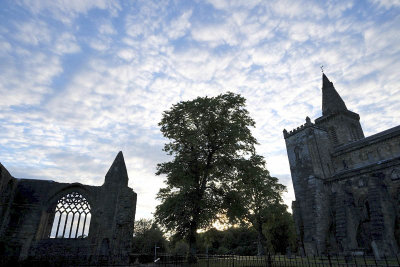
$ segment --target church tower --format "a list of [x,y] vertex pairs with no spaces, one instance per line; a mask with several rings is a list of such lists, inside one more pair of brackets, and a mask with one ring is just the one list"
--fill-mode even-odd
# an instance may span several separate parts
[[356,141],[364,138],[364,134],[360,122],[360,115],[347,109],[346,104],[336,90],[333,84],[323,72],[322,77],[322,117],[315,119],[315,124],[323,128],[328,132],[331,143],[334,147]]
[[325,74],[322,74],[322,116],[316,119],[314,124],[308,116],[304,124],[291,131],[283,130],[289,162],[294,191],[296,200],[292,202],[292,208],[300,250],[309,255],[319,255],[333,252],[346,254],[358,250],[369,254],[373,254],[378,258],[384,255],[397,255],[400,245],[400,236],[395,228],[395,220],[400,221],[400,210],[394,207],[399,207],[400,199],[400,174],[400,146],[400,126],[395,127],[365,138],[360,122],[360,117],[357,113],[350,111],[332,83]]
[[297,233],[307,254],[315,255],[320,253],[326,251],[326,242],[328,229],[332,223],[331,217],[329,214],[329,199],[325,196],[329,196],[325,183],[335,174],[337,167],[331,156],[336,147],[365,138],[359,121],[361,117],[356,113],[350,111],[332,83],[325,74],[322,74],[322,116],[317,118],[313,124],[308,116],[306,119],[306,123],[289,132],[285,130],[283,131],[286,144],[292,179],[296,200],[292,205],[293,214],[297,227]]

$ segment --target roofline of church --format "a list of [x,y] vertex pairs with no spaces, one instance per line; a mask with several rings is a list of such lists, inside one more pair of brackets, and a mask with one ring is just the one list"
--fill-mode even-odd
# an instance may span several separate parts
[[327,183],[335,182],[339,180],[343,180],[353,176],[358,175],[370,173],[375,173],[380,170],[395,166],[398,166],[400,163],[400,157],[396,157],[392,158],[376,162],[363,166],[356,168],[349,169],[340,171],[324,181]]
[[338,112],[326,115],[323,115],[316,119],[315,118],[315,123],[317,124],[329,119],[336,116],[337,115],[344,114],[354,118],[355,119],[359,120],[360,119],[360,115],[359,114],[354,112],[350,110],[341,110],[343,111],[338,111]]
[[398,136],[400,136],[400,125],[375,134],[365,138],[346,144],[344,144],[335,148],[335,150],[332,154],[333,156],[337,156],[344,153],[359,149],[362,147],[370,145],[374,143],[379,142],[383,140],[392,138]]

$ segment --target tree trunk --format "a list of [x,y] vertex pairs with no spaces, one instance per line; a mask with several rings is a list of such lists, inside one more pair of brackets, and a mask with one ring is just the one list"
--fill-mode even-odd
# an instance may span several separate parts
[[196,255],[197,251],[196,240],[197,242],[197,222],[194,222],[192,221],[190,228],[188,239],[189,247],[188,263],[197,263],[197,259]]
[[[207,179],[204,179],[201,183],[201,184],[197,189],[197,196],[194,200],[193,204],[194,207],[193,212],[193,216],[192,220],[190,224],[190,228],[188,238],[189,244],[189,248],[188,263],[197,263],[197,256],[196,258],[197,250],[197,233],[199,218],[201,212],[200,203],[202,201],[204,194]],[[198,176],[197,180],[199,183],[200,179]]]
[[265,250],[264,245],[266,240],[262,232],[262,226],[260,227],[258,227],[257,232],[258,232],[258,236],[257,245],[258,251],[257,255],[260,256],[266,255],[265,254]]

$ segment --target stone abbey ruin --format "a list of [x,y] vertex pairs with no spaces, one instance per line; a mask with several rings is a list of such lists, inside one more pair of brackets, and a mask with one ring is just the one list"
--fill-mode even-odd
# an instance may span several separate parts
[[299,240],[299,246],[303,248],[308,255],[318,255],[335,252],[344,254],[359,253],[374,254],[376,258],[385,255],[394,255],[399,252],[400,238],[400,125],[365,138],[358,114],[348,110],[344,102],[332,84],[323,73],[322,81],[322,116],[316,119],[313,124],[308,116],[305,124],[292,131],[283,131],[287,150],[296,200],[292,204],[292,208]]
[[120,151],[106,175],[103,186],[91,186],[78,183],[61,183],[45,180],[21,179],[12,177],[4,166],[0,164],[0,265],[4,266],[22,262],[57,265],[67,263],[74,266],[79,265],[124,265],[129,264],[129,256],[133,234],[136,205],[136,194],[128,185],[128,176],[122,152]]

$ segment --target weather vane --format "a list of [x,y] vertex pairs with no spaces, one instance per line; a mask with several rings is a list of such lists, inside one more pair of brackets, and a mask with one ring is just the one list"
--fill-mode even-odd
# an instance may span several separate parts
[[324,73],[323,66],[322,64],[321,67],[320,66],[322,73]]

